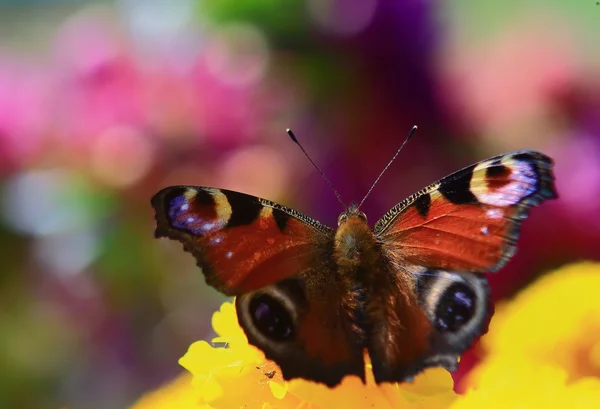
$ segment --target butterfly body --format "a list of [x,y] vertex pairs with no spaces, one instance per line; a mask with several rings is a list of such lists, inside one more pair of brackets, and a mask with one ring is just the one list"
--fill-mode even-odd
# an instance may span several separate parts
[[519,228],[530,207],[555,196],[551,159],[535,151],[521,151],[495,157],[467,167],[429,186],[393,207],[371,229],[364,214],[353,204],[339,216],[337,229],[332,229],[295,211],[270,201],[241,193],[208,187],[176,186],[165,188],[152,198],[157,222],[156,236],[177,239],[195,256],[209,284],[228,295],[235,295],[238,319],[250,342],[278,364],[285,379],[300,377],[334,386],[346,375],[355,375],[365,381],[365,353],[370,357],[375,382],[408,381],[428,366],[441,366],[454,371],[459,355],[486,330],[490,312],[488,282],[481,273],[500,269],[515,251]]
[[333,255],[340,271],[348,271],[349,275],[355,275],[355,270],[368,270],[372,269],[378,257],[379,250],[377,240],[372,230],[368,226],[365,214],[356,210],[351,207],[338,218],[338,227],[335,233]]

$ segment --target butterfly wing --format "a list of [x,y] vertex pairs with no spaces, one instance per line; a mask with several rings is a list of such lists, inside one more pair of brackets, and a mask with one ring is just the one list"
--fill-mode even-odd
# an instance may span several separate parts
[[543,154],[532,151],[521,151],[495,157],[468,167],[446,177],[408,198],[392,209],[375,224],[374,232],[380,243],[384,261],[378,280],[388,280],[387,285],[372,286],[376,296],[371,298],[369,310],[377,313],[369,315],[373,327],[377,330],[370,339],[368,348],[377,382],[408,380],[426,367],[440,365],[452,371],[456,366],[457,358],[486,329],[490,311],[487,281],[480,273],[500,269],[514,253],[520,226],[530,207],[556,196],[553,184],[552,160]]
[[393,208],[380,219],[374,227],[375,234],[383,242],[383,252],[399,263],[439,268],[455,271],[476,272],[496,271],[502,267],[514,253],[521,223],[526,218],[529,208],[540,203],[544,200],[556,197],[553,181],[552,169],[553,163],[549,157],[534,151],[520,151],[491,158],[463,169],[442,179],[408,198]]
[[388,265],[379,277],[379,282],[385,281],[385,285],[378,286],[372,290],[375,297],[371,298],[368,307],[370,311],[377,311],[369,317],[373,331],[368,343],[368,349],[371,359],[374,377],[377,383],[410,381],[426,367],[441,366],[450,371],[456,370],[458,359],[477,337],[486,331],[492,309],[489,300],[489,291],[486,278],[478,274],[456,272],[412,266],[406,268]]
[[299,277],[284,280],[273,285],[236,297],[236,306],[239,322],[246,332],[249,342],[263,350],[267,358],[271,359],[278,364],[285,379],[302,378],[335,386],[347,375],[355,375],[364,381],[365,375],[363,351],[364,347],[364,334],[354,323],[351,309],[344,306],[342,295],[330,266],[322,264],[319,269]]
[[335,268],[331,254],[333,246],[333,230],[295,211],[266,200],[236,192],[206,187],[175,186],[163,189],[152,198],[152,205],[156,212],[156,236],[174,239],[184,243],[184,249],[194,255],[209,284],[227,295],[237,295],[236,302],[239,323],[244,330],[250,343],[263,350],[266,356],[277,363],[286,379],[301,377],[333,385],[339,383],[344,375],[354,374],[364,379],[364,364],[360,331],[353,326],[334,277]]
[[207,283],[227,295],[239,295],[299,274],[310,267],[322,246],[333,236],[333,230],[293,210],[260,198],[232,191],[207,187],[174,186],[163,189],[154,196],[151,201],[156,213],[156,237],[167,237],[182,242],[185,250],[193,254],[205,276]]

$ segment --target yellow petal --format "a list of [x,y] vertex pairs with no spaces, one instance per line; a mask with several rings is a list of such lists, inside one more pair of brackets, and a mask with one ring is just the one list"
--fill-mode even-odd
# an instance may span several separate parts
[[287,385],[285,384],[280,384],[276,382],[269,382],[268,384],[272,393],[273,393],[274,397],[278,399],[283,399],[287,393]]
[[600,304],[597,294],[600,288],[600,263],[582,262],[564,267],[544,276],[519,293],[514,300],[499,306],[491,323],[489,332],[482,340],[483,345],[490,355],[502,355],[508,360],[530,360],[539,364],[551,364],[565,368],[570,379],[574,380],[586,376],[600,377],[600,361],[598,349],[600,342]]
[[215,408],[239,407],[254,408],[272,407],[277,408],[297,408],[306,405],[312,408],[391,408],[400,406],[406,408],[446,408],[455,398],[451,376],[443,369],[430,369],[418,376],[414,383],[375,385],[370,372],[366,386],[355,376],[347,376],[336,389],[301,379],[285,382],[281,376],[281,370],[271,361],[266,360],[263,353],[248,343],[243,330],[239,327],[233,304],[225,303],[213,316],[214,329],[219,334],[217,341],[228,343],[228,348],[214,348],[205,342],[193,343],[185,356],[180,359],[180,364],[191,372],[199,382],[194,384],[203,389],[203,400]]
[[200,389],[200,398],[204,401],[208,403],[212,402],[216,400],[223,395],[223,390],[217,381],[212,377],[207,377],[204,381]]

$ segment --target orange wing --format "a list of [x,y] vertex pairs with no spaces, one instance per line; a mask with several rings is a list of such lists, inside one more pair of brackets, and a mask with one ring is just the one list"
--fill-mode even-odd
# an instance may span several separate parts
[[364,380],[363,335],[353,324],[351,312],[344,308],[331,253],[334,231],[292,210],[263,199],[227,190],[204,187],[175,186],[164,189],[153,197],[152,204],[156,211],[156,237],[168,237],[182,242],[185,249],[195,256],[209,284],[228,295],[237,295],[236,306],[240,326],[244,329],[250,343],[258,347],[279,365],[285,379],[301,377],[332,385],[339,383],[344,376],[354,374]]
[[489,159],[463,169],[439,181],[406,199],[392,209],[378,221],[374,228],[375,235],[381,240],[384,253],[397,263],[458,271],[473,272],[495,271],[502,267],[514,254],[521,223],[526,218],[529,208],[540,203],[544,200],[556,197],[553,181],[552,169],[553,163],[549,157],[534,151],[518,151]]
[[152,205],[156,212],[156,237],[167,237],[183,242],[185,250],[194,255],[206,278],[208,284],[227,295],[236,295],[251,291],[299,274],[312,266],[323,243],[333,239],[333,230],[299,213],[269,201],[237,192],[206,187],[174,186],[163,189],[152,198]]

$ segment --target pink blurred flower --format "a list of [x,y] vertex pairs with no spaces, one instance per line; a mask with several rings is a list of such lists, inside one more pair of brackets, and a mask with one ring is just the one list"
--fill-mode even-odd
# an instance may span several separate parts
[[16,59],[12,56],[0,56],[0,173],[9,172],[29,162],[39,150],[43,132],[48,124],[48,79],[42,71],[33,68],[33,64]]
[[[56,142],[67,149],[69,158],[82,166],[88,166],[98,140],[117,129],[129,129],[147,141],[162,144],[165,150],[171,149],[176,153],[203,150],[210,146],[227,148],[236,147],[263,134],[270,118],[282,107],[279,89],[275,93],[264,78],[268,55],[265,38],[256,28],[238,25],[206,34],[203,48],[190,52],[191,62],[180,56],[170,55],[168,50],[154,50],[154,54],[139,54],[132,39],[110,28],[114,23],[94,14],[81,14],[76,16],[63,27],[56,42],[56,73],[58,78],[54,95]],[[133,152],[126,151],[128,145],[123,143],[121,157],[133,156]],[[119,143],[111,143],[112,149],[120,149]]]
[[204,136],[212,142],[218,145],[236,145],[251,138],[252,134],[256,136],[257,128],[261,122],[261,116],[258,111],[260,108],[254,100],[254,90],[239,87],[222,83],[208,72],[200,62],[192,74],[191,85],[198,96],[195,102],[196,108],[196,129],[198,133]]
[[[526,132],[527,140],[536,143],[536,139],[546,140],[544,132],[530,132],[530,127],[522,126],[523,121],[542,125],[546,121],[550,123],[555,113],[551,104],[552,96],[571,86],[581,72],[581,59],[573,48],[576,41],[567,22],[559,17],[526,15],[520,22],[515,22],[511,29],[477,47],[449,48],[445,56],[441,83],[446,90],[439,94],[447,100],[447,106],[457,118],[461,118],[471,129],[475,129],[493,146],[512,149],[519,145],[525,137],[519,130]],[[515,132],[505,132],[514,124],[520,125]]]
[[600,212],[600,137],[580,132],[563,141],[557,142],[550,149],[556,162],[557,188],[561,195],[560,205],[571,219],[573,223],[585,225],[587,229],[593,229],[600,232],[600,220],[597,216]]
[[265,38],[261,32],[253,26],[237,24],[224,27],[210,34],[203,52],[198,58],[192,70],[190,78],[190,86],[196,96],[197,132],[207,137],[211,143],[222,146],[228,146],[249,140],[258,136],[268,123],[269,115],[273,115],[274,111],[282,108],[275,97],[268,95],[268,80],[264,79],[269,56]]
[[83,14],[76,17],[63,27],[56,42],[57,68],[57,84],[55,104],[58,136],[65,142],[85,149],[98,134],[113,126],[126,125],[142,128],[145,124],[143,108],[143,76],[137,61],[126,43],[119,39],[117,34],[109,30],[110,24],[96,17]]

